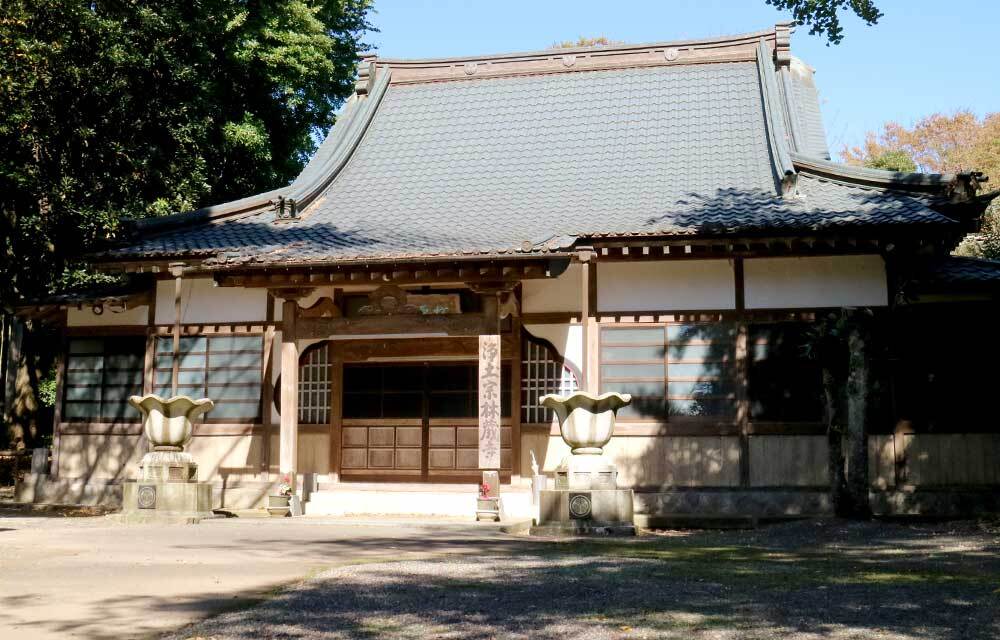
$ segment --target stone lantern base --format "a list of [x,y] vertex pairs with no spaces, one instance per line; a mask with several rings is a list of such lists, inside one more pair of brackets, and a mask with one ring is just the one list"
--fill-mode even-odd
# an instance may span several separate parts
[[555,489],[540,491],[538,520],[529,533],[533,535],[574,536],[579,535],[610,535],[621,536],[636,535],[633,520],[633,490],[617,488],[617,469],[613,462],[599,454],[569,455],[555,472]]
[[197,482],[197,465],[188,453],[177,451],[153,451],[145,455],[141,461],[139,479],[133,482],[126,482],[123,486],[123,510],[121,516],[122,521],[128,523],[196,523],[203,519],[216,517],[212,512],[212,484]]

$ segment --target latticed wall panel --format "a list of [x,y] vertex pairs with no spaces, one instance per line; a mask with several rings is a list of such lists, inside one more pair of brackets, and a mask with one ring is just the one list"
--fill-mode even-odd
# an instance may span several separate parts
[[578,390],[578,379],[574,371],[567,366],[563,358],[548,344],[525,332],[522,342],[521,408],[521,422],[531,424],[548,422],[552,419],[551,411],[539,405],[539,399],[546,394],[568,394]]
[[299,423],[304,424],[328,424],[330,419],[330,399],[332,370],[328,345],[324,344],[318,348],[312,349],[304,355],[300,363],[298,388],[299,400]]

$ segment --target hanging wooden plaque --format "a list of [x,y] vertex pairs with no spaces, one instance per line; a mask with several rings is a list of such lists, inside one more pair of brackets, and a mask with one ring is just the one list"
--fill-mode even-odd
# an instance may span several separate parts
[[479,335],[479,405],[479,469],[500,469],[501,432],[501,346],[500,335]]

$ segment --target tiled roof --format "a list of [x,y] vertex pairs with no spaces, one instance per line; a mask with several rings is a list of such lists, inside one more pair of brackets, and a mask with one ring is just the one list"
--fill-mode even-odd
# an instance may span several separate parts
[[821,114],[819,96],[813,77],[813,71],[805,63],[793,57],[789,68],[783,68],[781,72],[782,84],[786,97],[790,121],[795,131],[793,146],[803,153],[820,158],[829,159],[830,156]]
[[[389,68],[378,71],[385,86],[366,98],[373,117],[359,126],[361,115],[343,119],[337,127],[349,132],[325,144],[303,175],[315,176],[339,153],[346,161],[329,172],[321,192],[302,209],[299,220],[276,222],[273,210],[263,207],[145,237],[108,253],[109,258],[194,255],[216,263],[332,262],[353,260],[505,253],[565,246],[585,236],[800,232],[896,225],[946,225],[954,223],[903,192],[858,186],[799,173],[797,196],[783,197],[768,137],[769,125],[758,62],[749,59],[697,64],[652,65],[440,81],[394,83],[387,80]],[[810,127],[810,145],[815,151],[818,107],[803,110],[802,127]],[[815,93],[795,90],[796,100],[814,100]]]
[[966,257],[948,256],[926,266],[915,279],[923,286],[986,286],[995,287],[1000,286],[1000,261]]

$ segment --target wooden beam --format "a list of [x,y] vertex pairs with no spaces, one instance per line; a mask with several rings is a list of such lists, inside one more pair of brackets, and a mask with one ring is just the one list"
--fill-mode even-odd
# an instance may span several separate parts
[[[478,337],[442,337],[376,340],[335,340],[342,362],[362,362],[374,360],[415,360],[441,358],[475,359],[478,354]],[[509,357],[514,350],[512,334],[504,333],[501,337],[501,349],[504,358]]]
[[335,335],[434,334],[442,334],[450,336],[475,336],[496,331],[495,311],[491,320],[484,314],[453,314],[431,315],[414,314],[381,316],[365,316],[334,318],[300,318],[297,327],[298,336],[302,339],[325,339]]
[[513,283],[528,279],[541,279],[553,277],[552,272],[561,272],[570,258],[566,257],[501,262],[493,261],[478,261],[433,264],[389,264],[378,266],[351,266],[328,268],[286,268],[278,272],[249,271],[243,272],[218,272],[214,277],[219,286],[250,288],[288,288],[313,287],[337,283],[351,282],[361,284],[392,284],[399,285],[497,281]]

